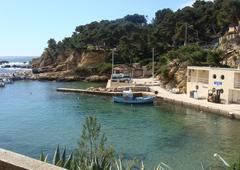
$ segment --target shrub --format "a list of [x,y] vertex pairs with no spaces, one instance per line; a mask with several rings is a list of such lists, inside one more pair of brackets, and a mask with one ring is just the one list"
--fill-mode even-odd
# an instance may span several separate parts
[[94,167],[94,169],[109,169],[113,160],[114,156],[114,151],[112,147],[107,147],[106,145],[107,139],[104,133],[101,133],[101,126],[97,121],[97,119],[90,116],[86,118],[85,124],[83,125],[83,129],[81,137],[79,142],[78,143],[78,149],[76,150],[75,155],[77,162],[77,166],[81,169],[88,169],[92,167]]
[[78,67],[75,71],[75,73],[79,76],[87,76],[91,74],[91,71],[88,69],[84,67]]
[[160,68],[157,70],[157,73],[161,75],[162,76],[164,77],[162,78],[168,78],[169,70],[168,66],[166,65],[162,65],[158,67]]
[[216,66],[220,65],[221,57],[220,59],[220,54],[217,52],[209,52],[207,56],[207,64],[211,66]]
[[100,74],[107,73],[111,73],[112,68],[112,64],[110,63],[101,63],[103,64],[99,64],[97,67],[97,72]]
[[238,160],[229,167],[229,170],[240,170],[240,156],[239,156]]

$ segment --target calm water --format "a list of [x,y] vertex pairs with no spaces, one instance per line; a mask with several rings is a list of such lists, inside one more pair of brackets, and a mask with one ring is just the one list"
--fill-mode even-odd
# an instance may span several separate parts
[[240,137],[239,132],[240,126],[240,122],[202,113],[168,104],[163,104],[157,107],[149,106],[130,106],[115,104],[111,103],[111,98],[107,97],[78,94],[56,92],[56,87],[79,87],[96,86],[96,84],[74,83],[64,83],[29,81],[22,81],[9,85],[4,88],[0,89],[0,147],[38,158],[40,151],[45,151],[51,154],[57,145],[66,146],[71,150],[75,148],[86,116],[91,115],[96,116],[102,124],[103,130],[106,134],[109,140],[120,154],[126,157],[136,157],[144,160],[145,164],[149,167],[157,164],[161,161],[166,163],[175,169],[201,169],[201,162],[207,167],[216,167],[222,164],[212,156],[215,152],[220,153],[226,160],[230,161],[239,154],[240,146]]

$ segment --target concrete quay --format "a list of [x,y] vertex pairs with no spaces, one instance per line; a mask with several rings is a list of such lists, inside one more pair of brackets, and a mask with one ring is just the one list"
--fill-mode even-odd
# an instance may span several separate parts
[[182,106],[196,109],[204,112],[211,113],[223,116],[234,119],[239,119],[240,121],[240,105],[236,104],[221,104],[211,103],[209,102],[205,99],[199,99],[199,100],[191,98],[185,94],[174,94],[158,86],[154,86],[150,87],[150,88],[152,92],[158,91],[156,103],[158,103],[157,104],[162,101],[165,101]]

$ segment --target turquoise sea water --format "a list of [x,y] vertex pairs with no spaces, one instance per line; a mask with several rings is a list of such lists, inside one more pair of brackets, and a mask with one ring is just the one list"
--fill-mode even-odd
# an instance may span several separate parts
[[97,84],[73,83],[39,82],[37,81],[20,81],[0,89],[0,147],[24,154],[38,159],[40,151],[52,153],[58,144],[63,147],[67,146],[71,151],[76,147],[81,131],[86,116],[91,115],[96,116],[101,123],[103,130],[108,138],[108,142],[114,145],[118,153],[123,156],[129,158],[135,158],[143,159],[147,167],[151,168],[161,162],[166,163],[174,169],[190,170],[195,169],[201,169],[201,162],[206,168],[220,169],[221,162],[213,157],[213,153],[218,153],[230,162],[239,155],[240,147],[240,121],[231,120],[213,115],[164,103],[159,106],[132,106],[117,104],[113,104],[110,97],[96,96],[91,95],[57,92],[56,87],[78,87],[85,88],[89,86],[97,86]]

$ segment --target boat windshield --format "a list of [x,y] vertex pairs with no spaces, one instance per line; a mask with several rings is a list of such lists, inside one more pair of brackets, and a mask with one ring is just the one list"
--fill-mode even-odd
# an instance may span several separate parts
[[125,97],[133,98],[133,93],[131,89],[130,90],[124,91],[123,92],[122,94],[124,98]]

